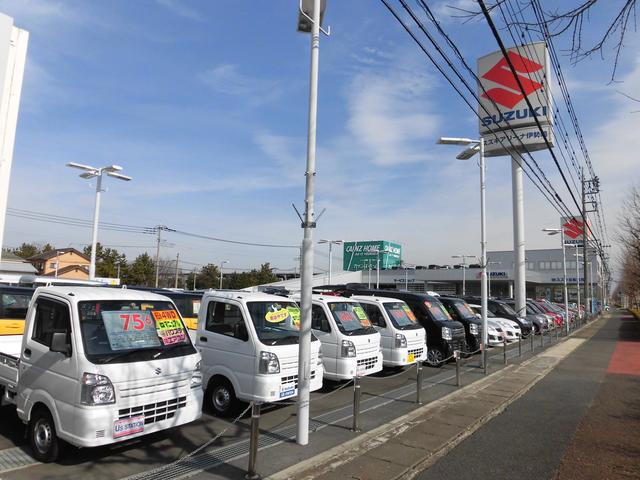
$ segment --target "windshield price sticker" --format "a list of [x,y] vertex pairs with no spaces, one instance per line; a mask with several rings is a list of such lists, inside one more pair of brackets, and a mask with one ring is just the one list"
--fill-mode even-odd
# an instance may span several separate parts
[[265,318],[266,321],[272,323],[280,323],[286,320],[289,316],[289,310],[285,308],[281,308],[276,311],[270,311],[266,313]]
[[414,322],[416,321],[416,318],[413,312],[407,305],[403,305],[402,309],[410,320]]
[[360,320],[368,320],[368,318],[364,310],[361,306],[354,306],[353,309],[354,312]]
[[293,322],[293,325],[298,328],[300,327],[300,309],[297,307],[291,306],[287,306],[287,310]]
[[150,348],[160,346],[160,343],[154,322],[148,312],[140,310],[131,310],[127,311],[103,311],[101,314],[111,349],[115,351],[139,348]]
[[182,323],[179,318],[178,313],[174,310],[160,310],[151,312],[155,319],[157,334],[164,345],[171,345],[182,342],[186,339],[186,335]]

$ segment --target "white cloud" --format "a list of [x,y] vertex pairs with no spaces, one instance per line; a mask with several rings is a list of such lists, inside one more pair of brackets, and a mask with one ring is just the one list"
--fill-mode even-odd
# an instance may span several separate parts
[[438,21],[445,23],[453,20],[460,21],[462,17],[466,18],[469,16],[469,12],[479,12],[480,8],[475,0],[443,0],[438,2],[433,6],[431,8]]
[[180,0],[155,0],[158,4],[164,7],[173,13],[184,18],[196,21],[204,21],[204,16],[196,10],[186,5]]
[[356,74],[352,81],[348,94],[348,108],[349,112],[348,127],[354,138],[370,156],[373,163],[386,166],[404,163],[427,161],[430,157],[424,150],[425,139],[431,139],[435,134],[439,121],[438,115],[429,113],[430,107],[427,97],[431,80],[417,69],[396,69],[390,75],[379,72],[367,71]]
[[241,97],[250,103],[255,104],[259,104],[266,103],[275,99],[280,96],[281,92],[277,82],[253,76],[246,75],[240,72],[237,65],[227,64],[220,64],[198,75],[199,80],[217,93],[225,95]]

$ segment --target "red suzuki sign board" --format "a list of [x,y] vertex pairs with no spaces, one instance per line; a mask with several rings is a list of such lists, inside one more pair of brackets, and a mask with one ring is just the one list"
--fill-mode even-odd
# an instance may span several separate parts
[[587,228],[583,220],[582,216],[577,216],[575,217],[562,217],[561,221],[563,233],[563,240],[566,245],[574,245],[583,246],[585,231]]
[[[512,48],[507,51],[508,61],[500,50],[478,59],[478,95],[480,99],[478,109],[480,120],[479,130],[485,141],[485,155],[490,156],[508,155],[511,151],[533,151],[547,148],[546,138],[552,146],[553,139],[553,112],[549,87],[548,54],[544,41]],[[543,127],[541,132],[538,123]],[[514,73],[509,64],[513,65]],[[527,98],[531,105],[530,109]]]

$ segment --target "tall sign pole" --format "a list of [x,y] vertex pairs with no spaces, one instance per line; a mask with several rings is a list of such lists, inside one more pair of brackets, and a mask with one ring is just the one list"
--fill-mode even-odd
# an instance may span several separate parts
[[523,154],[544,149],[553,144],[553,108],[551,104],[549,74],[549,56],[544,41],[510,48],[503,54],[502,50],[478,58],[478,95],[479,99],[478,114],[480,118],[479,132],[484,140],[485,157],[511,156],[513,219],[514,271],[514,295],[516,311],[523,317],[526,311],[526,282],[523,173]]
[[14,27],[12,18],[0,13],[0,258],[2,252],[7,204],[15,138],[23,78],[29,34],[27,31]]
[[586,181],[584,175],[584,166],[581,170],[582,197],[583,229],[584,229],[583,236],[583,279],[583,296],[585,304],[585,314],[591,314],[591,302],[590,302],[588,285],[589,285],[588,267],[587,263],[588,263],[587,253],[588,247],[587,245],[588,241],[587,228],[588,222],[586,205],[587,201],[586,196]]

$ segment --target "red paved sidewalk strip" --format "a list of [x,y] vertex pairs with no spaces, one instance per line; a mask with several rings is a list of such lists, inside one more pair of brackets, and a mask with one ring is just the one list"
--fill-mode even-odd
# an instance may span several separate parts
[[617,344],[608,366],[607,373],[631,375],[636,376],[640,376],[640,342],[633,342],[619,341]]

